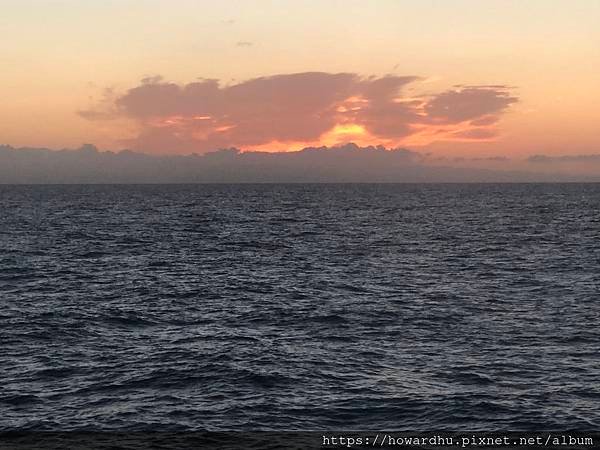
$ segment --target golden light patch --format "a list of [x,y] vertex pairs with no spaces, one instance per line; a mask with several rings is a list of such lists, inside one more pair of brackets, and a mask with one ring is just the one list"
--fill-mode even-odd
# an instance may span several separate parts
[[223,132],[227,131],[236,127],[236,125],[222,125],[224,126],[220,126],[214,129],[215,132]]
[[366,133],[366,129],[362,126],[357,124],[337,124],[331,131],[332,134],[337,135],[363,135]]
[[365,146],[382,144],[385,145],[390,143],[386,140],[383,140],[374,136],[362,125],[351,123],[336,124],[332,129],[320,136],[318,141],[318,145],[330,146],[341,145],[352,142],[361,146]]

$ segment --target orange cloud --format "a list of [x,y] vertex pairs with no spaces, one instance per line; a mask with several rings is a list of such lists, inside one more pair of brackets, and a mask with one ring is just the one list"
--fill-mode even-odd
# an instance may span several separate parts
[[222,86],[218,80],[206,79],[183,85],[164,81],[159,77],[143,79],[141,84],[114,98],[104,107],[81,111],[79,115],[90,120],[102,120],[108,117],[126,117],[137,121],[140,131],[136,138],[126,143],[134,149],[161,153],[202,152],[231,146],[257,150],[275,144],[289,149],[309,145],[331,145],[352,141],[364,145],[381,145],[394,146],[414,142],[425,144],[438,140],[490,140],[496,135],[495,125],[500,117],[517,98],[509,94],[510,88],[502,85],[460,87],[434,95],[404,97],[403,89],[420,78],[412,76],[363,77],[352,73],[307,72],[256,78],[232,85]]

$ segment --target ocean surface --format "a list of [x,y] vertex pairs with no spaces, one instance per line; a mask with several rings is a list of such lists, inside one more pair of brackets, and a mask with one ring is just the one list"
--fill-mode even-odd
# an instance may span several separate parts
[[383,184],[359,185],[0,186],[0,430],[320,430],[324,429],[451,430],[600,429],[600,184]]

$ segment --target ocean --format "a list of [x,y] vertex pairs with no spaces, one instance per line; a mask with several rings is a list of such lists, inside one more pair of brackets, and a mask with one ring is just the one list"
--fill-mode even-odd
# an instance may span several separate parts
[[600,429],[600,184],[362,184],[216,185],[92,185],[0,186],[0,430],[215,430],[481,430]]

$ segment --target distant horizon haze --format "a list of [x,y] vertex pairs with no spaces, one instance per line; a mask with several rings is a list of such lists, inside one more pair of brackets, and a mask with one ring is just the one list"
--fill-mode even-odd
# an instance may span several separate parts
[[192,153],[187,155],[149,154],[129,150],[115,151],[101,151],[93,144],[86,144],[77,149],[52,150],[45,148],[17,148],[0,144],[0,184],[28,184],[147,183],[279,183],[426,182],[561,182],[570,181],[593,182],[600,181],[600,154],[553,156],[538,154],[521,159],[498,156],[483,158],[446,158],[402,148],[388,149],[382,146],[362,146],[352,143],[330,147],[309,147],[299,150],[274,152],[264,151],[245,151],[235,148],[221,149],[199,155]]

